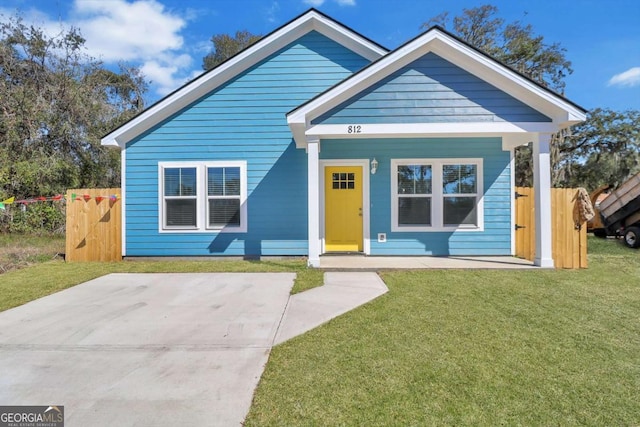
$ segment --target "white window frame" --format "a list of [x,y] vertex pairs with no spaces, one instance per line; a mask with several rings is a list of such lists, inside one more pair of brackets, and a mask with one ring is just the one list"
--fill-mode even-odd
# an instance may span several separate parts
[[[210,233],[214,232],[225,233],[236,233],[247,232],[247,161],[185,161],[181,162],[158,162],[158,189],[159,233]],[[240,171],[240,226],[208,227],[208,202],[207,169],[212,167],[239,167]],[[166,226],[166,217],[164,189],[164,170],[173,168],[196,168],[196,227],[176,227]]]
[[[162,203],[161,203],[163,214],[163,224],[165,229],[180,230],[193,230],[197,228],[198,208],[197,194],[201,184],[198,178],[198,171],[196,167],[190,166],[182,166],[178,167],[166,168],[167,169],[195,169],[195,183],[196,193],[188,196],[166,196],[164,189],[165,180],[164,177],[164,167],[163,170],[163,176],[162,183],[163,187],[162,194]],[[196,225],[182,225],[168,226],[167,223],[166,210],[167,200],[189,200],[195,202],[195,211]]]
[[[419,158],[415,159],[391,159],[391,228],[392,232],[418,232],[467,231],[471,232],[484,231],[484,197],[483,174],[483,160],[479,158],[436,158],[432,159]],[[401,227],[398,223],[399,218],[398,211],[398,198],[404,195],[398,193],[398,166],[417,165],[432,166],[432,191],[430,195],[432,212],[430,226],[414,225]],[[462,164],[476,165],[477,175],[476,201],[477,211],[477,225],[469,225],[445,226],[443,215],[445,197],[454,197],[454,194],[443,194],[443,165],[460,165]],[[458,196],[470,197],[470,194],[463,194]]]

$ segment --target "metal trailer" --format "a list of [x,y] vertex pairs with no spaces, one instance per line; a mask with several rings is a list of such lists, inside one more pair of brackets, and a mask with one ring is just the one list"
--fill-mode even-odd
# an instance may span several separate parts
[[602,221],[606,235],[617,236],[623,237],[626,245],[632,248],[636,248],[640,247],[640,172],[625,182],[600,202],[599,208]]
[[596,237],[607,238],[607,233],[602,222],[599,207],[602,200],[608,196],[608,192],[614,185],[606,184],[599,187],[589,195],[592,206],[596,213],[593,218],[587,221],[587,232],[592,232]]

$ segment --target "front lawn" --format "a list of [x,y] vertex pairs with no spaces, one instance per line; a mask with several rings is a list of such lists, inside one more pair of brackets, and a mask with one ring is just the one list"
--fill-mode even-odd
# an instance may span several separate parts
[[323,281],[322,271],[306,268],[306,261],[302,259],[282,260],[254,261],[230,260],[193,261],[182,260],[178,261],[140,261],[104,263],[95,262],[81,263],[66,263],[60,260],[41,263],[0,275],[0,311],[21,305],[33,300],[87,281],[111,273],[174,273],[186,272],[190,273],[201,272],[295,272],[296,276],[292,293],[300,292],[313,287],[322,285]]
[[[589,239],[589,270],[467,271],[408,271],[386,272],[381,274],[391,292],[306,334],[274,348],[257,391],[246,425],[636,425],[640,425],[640,292],[640,251],[626,248],[617,240]],[[294,293],[321,284],[323,272],[306,268],[304,260],[246,261],[184,261],[97,263],[67,263],[57,260],[31,265],[54,257],[60,242],[54,242],[40,257],[24,257],[26,268],[0,274],[0,311],[112,272],[172,272],[285,271],[297,273]],[[6,254],[29,253],[24,247],[45,244],[41,241],[25,241],[23,247],[2,240]]]
[[317,329],[274,348],[258,388],[246,425],[421,425],[640,425],[640,251],[623,248],[618,241],[590,239],[589,269],[578,271],[394,271],[381,274],[391,292]]

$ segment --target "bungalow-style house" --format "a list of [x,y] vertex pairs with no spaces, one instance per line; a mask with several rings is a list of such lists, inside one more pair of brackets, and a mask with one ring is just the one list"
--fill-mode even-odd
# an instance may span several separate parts
[[436,26],[391,52],[313,8],[210,71],[188,83],[104,137],[101,144],[122,149],[123,247],[124,256],[307,256],[309,265],[318,267],[323,253],[351,252],[374,255],[512,255],[514,251],[514,147],[533,142],[536,207],[536,266],[553,267],[551,248],[550,177],[549,145],[551,134],[586,119],[583,108],[528,79]]

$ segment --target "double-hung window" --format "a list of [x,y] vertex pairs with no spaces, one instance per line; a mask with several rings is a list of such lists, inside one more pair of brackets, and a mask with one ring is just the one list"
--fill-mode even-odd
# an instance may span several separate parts
[[478,226],[478,215],[477,204],[479,199],[477,190],[478,180],[478,165],[473,163],[471,164],[442,164],[443,213],[443,225],[446,227],[469,226]]
[[232,232],[245,232],[247,228],[247,178],[245,161],[218,161],[214,162],[163,162],[159,164],[160,201],[160,232],[205,232],[209,231]]
[[197,226],[197,168],[193,167],[177,167],[164,169],[164,202],[165,224],[167,228],[193,228]]
[[240,166],[234,166],[230,167],[207,167],[207,216],[208,220],[207,225],[210,228],[222,228],[227,226],[240,227],[241,223],[241,187]]
[[482,200],[482,159],[397,159],[392,161],[391,189],[392,193],[392,231],[428,231],[479,230],[483,229]]
[[399,226],[432,226],[432,209],[433,195],[432,190],[433,178],[432,174],[433,168],[431,164],[408,164],[404,165],[398,165],[397,170],[397,222]]

